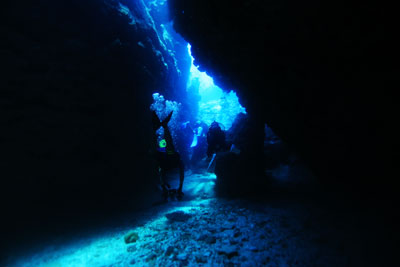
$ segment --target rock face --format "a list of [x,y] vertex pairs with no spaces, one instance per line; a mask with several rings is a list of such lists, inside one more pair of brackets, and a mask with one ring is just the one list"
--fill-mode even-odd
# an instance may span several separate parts
[[399,144],[394,123],[399,106],[394,103],[392,84],[399,85],[398,66],[399,55],[398,50],[399,43],[395,39],[396,26],[392,7],[377,3],[340,2],[300,1],[257,1],[169,0],[170,7],[175,29],[189,41],[197,64],[213,76],[217,84],[224,88],[237,90],[239,97],[251,116],[269,125],[277,134],[303,157],[321,179],[331,186],[335,185],[354,192],[369,190],[374,191],[394,189],[391,175],[385,175],[393,164],[394,146]]
[[169,44],[159,35],[153,19],[142,1],[109,0],[103,1],[51,1],[45,0],[38,3],[27,1],[10,2],[3,5],[1,34],[5,39],[1,42],[0,117],[0,173],[1,202],[4,221],[12,226],[16,221],[22,226],[35,219],[41,224],[51,217],[60,216],[71,219],[78,214],[88,214],[122,208],[126,205],[135,205],[135,197],[142,199],[139,203],[146,203],[143,199],[149,193],[152,182],[157,181],[152,160],[148,154],[152,139],[151,119],[148,111],[154,92],[177,92],[185,90],[186,81],[183,76],[189,72],[189,67],[183,58],[177,59],[168,51],[174,44]]

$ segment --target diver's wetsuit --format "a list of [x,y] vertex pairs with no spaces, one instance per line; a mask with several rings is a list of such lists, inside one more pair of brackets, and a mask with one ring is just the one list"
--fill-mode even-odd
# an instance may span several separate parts
[[184,178],[184,166],[179,154],[175,151],[171,134],[168,127],[168,122],[170,121],[173,112],[171,112],[163,122],[160,122],[155,112],[153,110],[153,117],[154,129],[156,130],[160,127],[164,127],[164,136],[166,143],[165,150],[158,150],[156,156],[159,167],[161,185],[163,189],[165,195],[168,191],[166,180],[166,175],[167,171],[177,168],[179,168],[180,175],[180,179],[179,186],[177,190],[179,198],[183,195],[182,190]]
[[207,156],[210,157],[215,153],[221,151],[227,150],[227,146],[225,138],[225,133],[220,127],[217,122],[213,122],[211,125],[207,134],[207,144],[208,142]]

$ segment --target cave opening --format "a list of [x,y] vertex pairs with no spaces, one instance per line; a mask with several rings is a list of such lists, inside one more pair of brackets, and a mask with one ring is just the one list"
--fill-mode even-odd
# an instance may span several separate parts
[[188,49],[191,60],[190,72],[187,89],[190,93],[199,95],[198,110],[197,120],[203,121],[209,126],[214,121],[220,123],[225,130],[229,130],[233,123],[237,115],[241,113],[246,114],[245,108],[241,106],[236,93],[231,89],[228,93],[215,84],[213,78],[208,75],[206,71],[203,72],[199,70],[199,66],[195,65],[191,50],[191,46],[188,42]]
[[[147,10],[151,15],[154,21],[154,25],[160,39],[167,49],[169,55],[173,58],[175,66],[179,69],[179,74],[178,81],[175,82],[176,86],[172,88],[160,88],[159,92],[153,92],[152,96],[153,100],[150,109],[154,111],[161,120],[167,117],[170,112],[173,112],[169,125],[174,144],[183,159],[186,169],[196,169],[201,165],[204,169],[208,164],[204,163],[206,157],[207,143],[206,139],[208,130],[214,121],[224,132],[228,132],[239,114],[247,114],[245,108],[241,106],[240,101],[234,90],[225,90],[215,84],[214,79],[207,72],[195,64],[196,61],[192,53],[192,46],[178,34],[175,30],[168,11],[167,1],[160,0],[156,1],[146,1]],[[157,131],[157,144],[165,141],[164,136],[164,130],[161,126]]]

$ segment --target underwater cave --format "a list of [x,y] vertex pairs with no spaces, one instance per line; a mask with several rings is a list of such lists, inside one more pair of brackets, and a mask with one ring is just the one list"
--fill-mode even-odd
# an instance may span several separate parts
[[398,165],[393,156],[397,153],[399,131],[395,125],[399,112],[392,85],[399,85],[398,65],[399,57],[395,8],[378,3],[337,2],[289,1],[275,3],[258,0],[229,1],[225,0],[154,0],[26,1],[5,1],[0,30],[5,38],[1,44],[0,135],[0,201],[2,216],[0,266],[394,266],[396,259],[396,247],[399,239],[397,207],[399,188],[396,182]]

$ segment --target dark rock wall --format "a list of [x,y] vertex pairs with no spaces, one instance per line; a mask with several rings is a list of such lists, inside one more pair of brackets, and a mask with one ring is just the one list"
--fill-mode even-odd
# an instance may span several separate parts
[[[199,100],[191,95],[191,90],[186,90],[191,63],[191,58],[188,53],[187,42],[178,34],[174,31],[168,10],[167,1],[147,1],[148,12],[154,20],[159,37],[165,45],[165,48],[175,61],[170,64],[177,69],[178,76],[177,74],[170,78],[170,85],[168,89],[163,92],[163,96],[168,100],[173,100],[181,104],[178,120],[180,122],[184,122],[192,119],[197,116],[198,104]],[[179,140],[175,139],[175,142],[181,143],[179,146],[186,146],[187,140]],[[187,157],[188,152],[184,152],[184,149],[177,148],[183,157]]]
[[305,160],[328,186],[356,192],[374,191],[381,192],[398,191],[390,168],[395,166],[393,156],[398,144],[396,121],[398,110],[394,96],[394,88],[399,85],[398,49],[396,17],[391,6],[377,3],[349,1],[283,1],[275,2],[259,0],[247,1],[169,0],[170,7],[175,29],[191,43],[193,54],[198,64],[214,77],[217,84],[224,88],[237,90],[240,100],[253,118],[266,123]]
[[9,1],[3,5],[0,30],[2,38],[0,45],[1,60],[0,99],[0,180],[2,220],[10,227],[5,229],[18,232],[35,221],[44,228],[50,218],[61,216],[67,221],[102,212],[113,211],[145,204],[157,180],[152,159],[148,153],[152,141],[152,128],[149,107],[152,101],[151,94],[156,91],[183,90],[178,83],[187,70],[178,71],[174,59],[165,48],[154,27],[154,21],[144,7],[143,1],[107,1]]

